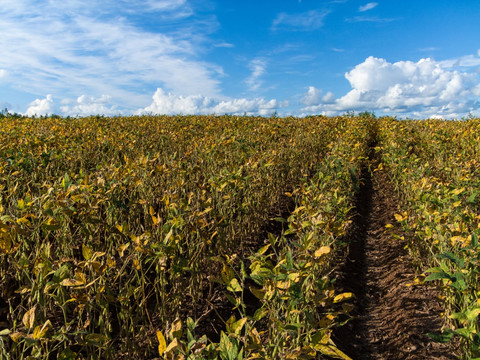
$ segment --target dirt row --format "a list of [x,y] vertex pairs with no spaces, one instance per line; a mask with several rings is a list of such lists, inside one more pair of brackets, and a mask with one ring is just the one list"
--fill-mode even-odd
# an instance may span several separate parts
[[364,180],[356,201],[356,212],[350,238],[351,245],[346,259],[336,271],[338,291],[348,291],[356,294],[355,318],[346,325],[336,330],[334,334],[334,339],[339,348],[355,360],[372,359],[458,359],[458,354],[453,344],[438,344],[425,334],[432,332],[440,332],[442,327],[442,303],[439,297],[440,293],[436,288],[413,284],[415,276],[415,269],[413,260],[409,253],[406,240],[401,239],[402,230],[395,220],[394,215],[398,210],[396,195],[384,170],[371,172],[379,163],[378,159],[373,159],[370,166],[365,166],[362,176]]

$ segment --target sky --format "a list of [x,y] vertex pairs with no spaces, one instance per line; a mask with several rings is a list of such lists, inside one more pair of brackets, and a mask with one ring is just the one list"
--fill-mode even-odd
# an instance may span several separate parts
[[480,2],[476,0],[368,1],[346,0],[242,0],[0,0],[0,108],[27,115],[57,114],[62,116],[168,114],[233,114],[299,116],[318,114],[331,115],[366,111],[403,118],[460,118],[480,115]]

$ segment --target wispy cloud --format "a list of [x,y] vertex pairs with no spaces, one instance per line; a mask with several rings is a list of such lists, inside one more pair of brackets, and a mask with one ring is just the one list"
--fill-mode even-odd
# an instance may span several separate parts
[[476,67],[480,66],[480,54],[477,55],[479,56],[473,55],[467,55],[456,58],[449,59],[441,61],[439,63],[442,67],[447,69],[456,68],[469,68]]
[[358,11],[360,12],[364,12],[372,9],[378,6],[378,3],[374,2],[370,2],[364,5],[359,7]]
[[259,89],[263,82],[260,78],[265,73],[267,64],[266,60],[263,58],[257,58],[252,60],[249,64],[249,68],[251,72],[251,74],[245,81],[251,91],[255,91]]
[[298,14],[290,14],[283,12],[278,14],[273,21],[271,28],[274,32],[275,31],[283,29],[285,30],[302,31],[310,31],[315,30],[323,26],[325,17],[331,12],[327,10],[322,11],[316,10],[312,10],[310,11]]
[[214,43],[213,46],[217,48],[234,48],[235,46],[236,45],[229,43],[225,42],[221,42],[219,43]]
[[148,96],[144,95],[146,89],[155,89],[160,85],[172,91],[185,94],[201,93],[207,95],[216,95],[220,94],[218,77],[223,70],[214,64],[198,60],[197,56],[201,45],[198,32],[192,36],[150,31],[129,20],[132,13],[150,17],[169,15],[178,22],[176,28],[191,27],[192,21],[183,21],[174,15],[191,16],[193,11],[186,0],[94,0],[86,2],[77,0],[38,2],[31,0],[4,0],[0,9],[0,43],[3,53],[0,59],[0,68],[8,71],[12,87],[35,94],[50,93],[75,98],[81,93],[97,97],[108,93],[116,102],[132,108],[148,101]]
[[420,52],[431,52],[440,50],[440,48],[436,47],[426,47],[418,49]]
[[397,19],[391,18],[382,18],[375,16],[354,16],[356,17],[344,19],[347,22],[355,23],[358,22],[363,22],[382,23],[387,23],[395,21]]

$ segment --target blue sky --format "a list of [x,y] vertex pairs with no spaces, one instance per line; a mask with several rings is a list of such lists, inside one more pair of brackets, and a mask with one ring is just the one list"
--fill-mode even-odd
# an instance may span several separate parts
[[472,114],[480,117],[480,20],[480,1],[424,0],[420,1],[292,0],[275,1],[187,0],[74,0],[64,1],[2,0],[0,8],[0,108],[31,115],[55,114],[77,116],[93,114],[120,115],[151,113],[174,114],[273,114],[302,116],[309,114],[337,115],[350,111],[373,111],[379,115],[387,114],[399,117],[432,117],[459,118]]

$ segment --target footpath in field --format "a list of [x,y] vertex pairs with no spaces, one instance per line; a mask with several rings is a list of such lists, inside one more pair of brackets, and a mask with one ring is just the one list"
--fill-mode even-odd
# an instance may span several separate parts
[[[347,258],[338,271],[338,290],[343,291],[350,291],[356,294],[355,319],[335,332],[335,341],[339,348],[355,360],[372,359],[457,359],[451,346],[433,342],[425,333],[432,332],[439,332],[442,326],[440,293],[432,287],[410,285],[416,276],[412,258],[405,247],[407,242],[392,236],[393,232],[398,234],[402,231],[395,223],[394,215],[397,210],[396,196],[383,170],[375,171],[373,177],[366,167],[363,172],[364,180],[356,204],[357,213],[355,217],[352,232],[352,244]],[[393,224],[394,229],[387,229],[386,224]],[[376,167],[379,163],[374,161],[372,166]]]

